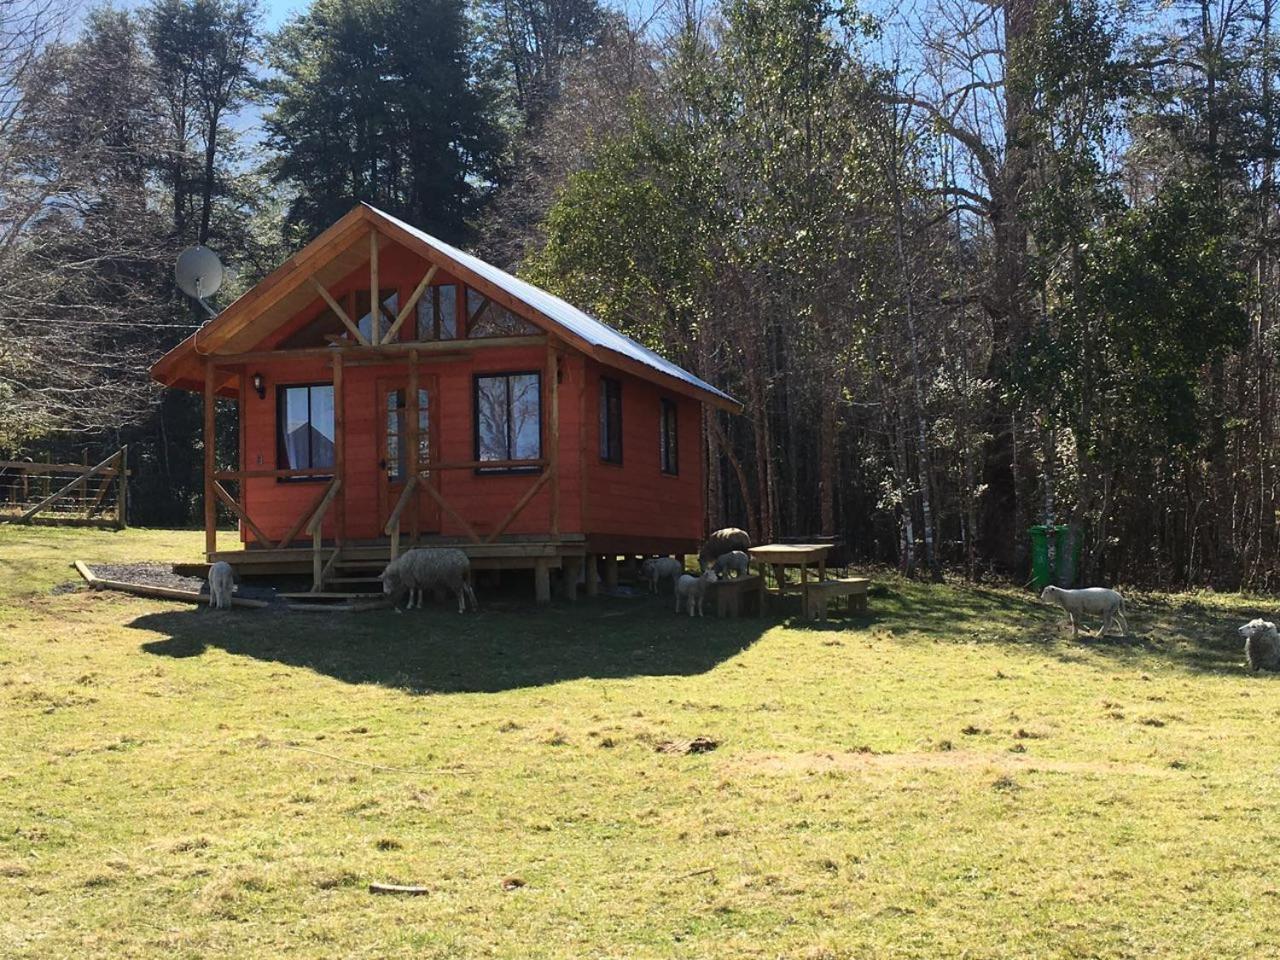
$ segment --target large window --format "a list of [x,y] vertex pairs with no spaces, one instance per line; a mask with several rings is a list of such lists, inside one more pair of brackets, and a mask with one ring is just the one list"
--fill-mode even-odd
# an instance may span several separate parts
[[427,288],[417,303],[418,340],[435,340],[452,339],[457,338],[459,285],[455,284],[440,284]]
[[[394,289],[382,289],[380,293],[384,309],[381,311],[377,329],[380,342],[393,324],[399,308],[398,291]],[[358,328],[367,341],[373,342],[373,320],[368,290],[359,290],[354,293],[354,312],[359,315]]]
[[502,337],[535,335],[542,332],[537,326],[517,316],[474,290],[468,288],[466,297],[467,311],[467,324],[466,337],[473,338]]
[[[510,461],[541,459],[541,376],[536,371],[504,374],[476,375],[474,383],[475,425],[476,461]],[[481,473],[501,470],[532,470],[537,466],[521,467],[517,465],[492,468],[480,467]]]
[[678,439],[677,435],[678,417],[678,407],[675,401],[663,398],[661,402],[660,411],[660,465],[663,473],[674,475],[678,474]]
[[331,469],[334,465],[334,393],[332,384],[282,386],[277,388],[278,469],[305,470]]
[[600,458],[607,462],[622,464],[622,413],[621,382],[611,378],[600,378],[599,437]]

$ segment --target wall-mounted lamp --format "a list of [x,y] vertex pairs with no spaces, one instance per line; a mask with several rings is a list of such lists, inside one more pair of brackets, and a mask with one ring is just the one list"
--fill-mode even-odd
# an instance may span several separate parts
[[252,387],[260,399],[265,399],[265,384],[263,375],[259,372],[253,374],[251,379]]

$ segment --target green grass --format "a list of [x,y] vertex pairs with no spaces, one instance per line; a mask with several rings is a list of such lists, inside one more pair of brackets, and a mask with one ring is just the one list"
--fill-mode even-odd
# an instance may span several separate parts
[[[194,560],[200,534],[163,531],[94,532],[0,527],[0,956],[9,957],[391,957],[1259,957],[1280,955],[1280,681],[1244,672],[1235,625],[1275,609],[1270,601],[1222,595],[1132,596],[1130,620],[1141,640],[1072,643],[1058,616],[1018,590],[916,585],[881,576],[868,617],[826,625],[677,618],[663,601],[598,600],[537,612],[508,601],[464,618],[445,610],[340,616],[216,613],[116,594],[50,593],[75,576],[69,561]],[[656,751],[658,743],[700,735],[721,741],[715,752],[687,756]],[[370,896],[373,880],[427,885],[422,898]]]

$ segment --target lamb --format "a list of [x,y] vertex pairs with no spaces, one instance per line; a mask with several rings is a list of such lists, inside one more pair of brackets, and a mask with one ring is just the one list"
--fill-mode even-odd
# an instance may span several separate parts
[[232,605],[232,595],[234,588],[234,573],[231,565],[224,561],[218,561],[211,565],[208,571],[207,579],[209,590],[209,604],[211,609],[230,609]]
[[1041,594],[1042,601],[1058,603],[1069,615],[1073,630],[1073,638],[1078,638],[1080,618],[1086,614],[1103,616],[1103,624],[1096,636],[1100,637],[1118,620],[1126,635],[1130,630],[1124,615],[1124,599],[1118,592],[1104,588],[1066,589],[1051,585],[1045,587]]
[[671,557],[647,558],[641,565],[641,575],[648,581],[651,593],[657,594],[659,590],[659,583],[665,579],[670,579],[674,582],[684,573],[684,567],[681,562]]
[[716,562],[722,555],[734,551],[747,551],[750,547],[750,536],[744,531],[737,528],[724,528],[711,534],[700,550],[699,555],[700,567],[705,570],[707,566]]
[[680,614],[682,598],[690,617],[695,616],[695,607],[698,616],[703,616],[703,604],[708,585],[716,580],[716,574],[714,568],[708,568],[698,577],[686,574],[681,576],[675,586],[675,613]]
[[714,570],[719,578],[724,578],[728,572],[733,572],[736,578],[748,575],[750,560],[748,554],[741,550],[734,550],[719,557],[714,564]]
[[1280,671],[1280,636],[1274,623],[1260,619],[1255,619],[1239,628],[1238,633],[1245,638],[1245,654],[1247,663],[1250,670]]
[[410,594],[406,609],[413,609],[416,600],[418,609],[423,608],[423,591],[440,586],[446,587],[458,598],[458,612],[464,614],[468,601],[473,611],[479,610],[475,595],[469,582],[470,562],[465,552],[454,548],[417,548],[409,551],[387,565],[380,577],[386,595],[395,597],[404,592]]

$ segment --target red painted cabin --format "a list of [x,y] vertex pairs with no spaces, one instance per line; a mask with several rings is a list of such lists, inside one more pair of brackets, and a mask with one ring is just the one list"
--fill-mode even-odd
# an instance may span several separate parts
[[[604,556],[607,578],[618,555],[694,553],[705,529],[701,404],[739,411],[734,399],[559,299],[367,205],[360,205],[159,361],[151,372],[161,383],[206,394],[206,558],[224,559],[250,572],[290,568],[313,571],[316,589],[323,592],[344,561],[382,562],[410,543],[452,543],[467,549],[476,567],[533,567],[540,600],[546,600],[548,570]],[[238,469],[218,471],[213,461],[214,395],[238,401],[241,427]],[[218,549],[215,503],[220,500],[239,518],[241,550]],[[383,305],[376,326],[368,307],[375,288]]]

